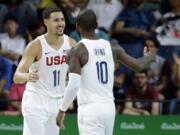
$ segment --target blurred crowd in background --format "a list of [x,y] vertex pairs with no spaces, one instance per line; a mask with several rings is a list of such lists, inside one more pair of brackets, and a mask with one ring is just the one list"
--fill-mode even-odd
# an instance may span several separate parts
[[[93,10],[97,16],[98,23],[98,27],[96,30],[97,37],[116,42],[125,49],[126,52],[132,56],[137,58],[143,56],[143,48],[146,46],[150,52],[156,55],[156,61],[150,65],[148,70],[136,73],[118,63],[116,67],[114,85],[114,94],[117,113],[131,115],[147,115],[170,114],[180,114],[180,0],[7,0],[0,0],[0,114],[9,115],[21,115],[21,102],[24,90],[25,90],[25,84],[14,84],[12,78],[24,50],[27,44],[38,36],[46,32],[42,19],[42,13],[43,9],[49,6],[59,6],[64,14],[66,22],[65,34],[67,34],[78,42],[81,38],[75,27],[76,18],[80,11],[87,9]],[[76,112],[76,101],[69,109],[70,112]]]

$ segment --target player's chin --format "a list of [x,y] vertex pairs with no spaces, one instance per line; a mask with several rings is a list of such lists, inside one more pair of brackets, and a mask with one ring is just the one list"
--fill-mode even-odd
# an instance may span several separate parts
[[59,36],[63,36],[64,32],[58,32],[57,35]]
[[58,31],[57,34],[58,36],[62,36],[64,33],[64,31]]

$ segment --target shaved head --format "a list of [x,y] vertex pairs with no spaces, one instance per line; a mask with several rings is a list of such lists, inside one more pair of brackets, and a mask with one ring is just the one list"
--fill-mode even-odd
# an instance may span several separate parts
[[78,15],[77,20],[77,25],[78,25],[85,31],[94,31],[96,29],[97,25],[97,19],[95,13],[91,10],[86,10],[82,12]]

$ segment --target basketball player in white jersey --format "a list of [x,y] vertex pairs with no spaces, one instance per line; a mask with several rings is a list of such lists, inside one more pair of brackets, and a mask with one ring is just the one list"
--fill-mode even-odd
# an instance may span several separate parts
[[143,57],[139,59],[135,59],[126,54],[120,46],[116,45],[110,45],[110,42],[102,39],[97,39],[95,35],[95,29],[97,26],[97,22],[95,14],[90,10],[85,10],[78,16],[77,21],[77,30],[80,32],[82,39],[76,46],[71,49],[69,56],[69,68],[70,66],[69,80],[64,96],[62,104],[60,107],[60,110],[57,117],[57,123],[61,129],[63,127],[63,123],[64,113],[73,100],[77,93],[78,103],[78,123],[79,131],[80,135],[112,135],[115,116],[115,109],[113,93],[114,72],[114,68],[115,62],[119,62],[126,65],[134,70],[139,71],[144,69],[153,61],[155,57],[149,56]]
[[44,34],[36,38],[36,39],[29,43],[24,52],[22,59],[19,64],[15,73],[14,78],[14,83],[23,83],[27,82],[25,92],[23,96],[22,107],[22,113],[24,117],[23,135],[59,135],[59,128],[56,124],[56,117],[59,109],[59,105],[63,96],[65,88],[65,80],[68,69],[67,58],[67,51],[77,42],[64,34],[65,23],[64,16],[59,8],[53,7],[49,7],[43,11],[43,15],[44,23],[47,28],[47,33]]

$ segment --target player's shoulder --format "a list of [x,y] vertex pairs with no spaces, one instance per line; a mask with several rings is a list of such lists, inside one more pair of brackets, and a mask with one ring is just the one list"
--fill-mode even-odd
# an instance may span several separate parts
[[41,48],[41,43],[38,37],[28,43],[26,47],[28,50],[35,50],[33,51],[37,50],[38,52]]
[[65,34],[64,33],[65,38],[69,39],[69,43],[71,47],[75,46],[77,42],[76,41],[76,40],[72,38]]
[[79,43],[75,43],[77,44],[71,48],[73,49],[70,49],[75,52],[81,52],[86,49],[85,45],[81,42],[77,42]]
[[77,56],[81,56],[79,57],[83,56],[83,55],[88,53],[86,48],[84,44],[82,42],[78,42],[76,45],[71,48],[71,52],[69,53],[76,55]]
[[76,45],[77,41],[76,43],[76,40],[70,37],[69,38],[70,46],[72,47]]

